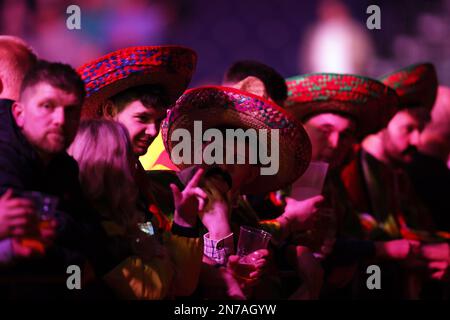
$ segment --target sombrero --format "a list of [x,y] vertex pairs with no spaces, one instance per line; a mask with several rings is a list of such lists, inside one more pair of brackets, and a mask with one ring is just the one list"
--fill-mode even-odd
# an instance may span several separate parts
[[84,81],[87,93],[82,113],[82,118],[102,117],[102,111],[99,107],[105,100],[131,87],[149,84],[161,85],[168,95],[170,104],[174,103],[187,87],[195,69],[197,57],[195,52],[188,48],[177,46],[141,46],[127,48],[118,50],[101,57],[82,66],[77,70]]
[[[161,132],[164,144],[169,156],[177,143],[172,141],[171,137],[174,130],[181,128],[188,130],[191,134],[194,130],[194,121],[198,120],[202,121],[203,129],[229,127],[227,128],[256,129],[267,129],[269,144],[271,139],[272,129],[279,129],[279,171],[273,175],[259,175],[257,179],[242,190],[246,194],[262,193],[280,189],[292,183],[303,174],[309,164],[311,156],[311,144],[307,134],[300,122],[277,105],[259,96],[233,88],[214,86],[205,86],[186,91],[178,100],[170,111],[161,126]],[[181,170],[192,165],[183,163],[178,165]]]
[[373,133],[386,126],[390,119],[396,113],[398,102],[398,98],[394,90],[376,80],[361,76],[345,74],[323,73],[317,73],[298,76],[286,79],[288,90],[288,98],[285,105],[287,110],[296,116],[300,121],[304,121],[309,117],[321,113],[336,113],[348,116],[356,121],[358,129],[358,136],[363,137],[370,133]]
[[436,71],[434,67],[431,63],[423,63],[419,64],[414,64],[384,76],[380,78],[380,81],[394,89],[399,96],[401,108],[408,108],[423,107],[430,110],[433,106],[436,98],[438,86],[438,81]]

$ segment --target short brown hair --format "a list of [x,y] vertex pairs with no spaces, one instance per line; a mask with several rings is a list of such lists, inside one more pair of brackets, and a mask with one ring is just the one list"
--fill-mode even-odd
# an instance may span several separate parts
[[267,92],[271,99],[278,103],[283,104],[287,97],[288,89],[283,76],[271,67],[257,61],[249,60],[244,60],[233,63],[226,72],[224,78],[224,82],[238,82],[250,76],[260,79],[265,85]]
[[61,63],[49,62],[44,60],[40,60],[26,75],[23,81],[20,93],[22,94],[27,88],[32,87],[40,83],[47,83],[58,89],[75,94],[78,98],[81,104],[83,103],[86,93],[84,83],[76,71],[69,65]]
[[169,98],[166,92],[162,86],[156,85],[143,85],[141,86],[132,87],[124,91],[123,91],[108,99],[111,102],[115,112],[119,113],[130,103],[137,100],[141,102],[144,107],[148,108],[152,107],[161,108],[168,108],[170,103]]

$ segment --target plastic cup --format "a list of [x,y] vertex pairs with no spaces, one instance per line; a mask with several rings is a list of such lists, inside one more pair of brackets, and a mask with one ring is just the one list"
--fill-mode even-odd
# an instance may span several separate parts
[[[36,209],[36,214],[39,220],[39,231],[50,227],[51,219],[55,218],[56,210],[59,200],[57,197],[35,191],[24,191],[26,192],[21,192],[16,196],[23,198],[29,199],[33,202]],[[39,238],[41,236],[37,235],[35,236],[28,236],[21,239],[22,245],[35,248],[37,250],[43,252],[45,247]]]
[[325,162],[320,161],[316,162],[312,161],[305,172],[292,186],[292,191],[290,197],[297,200],[301,201],[321,194],[323,187],[329,164]]
[[241,279],[246,280],[250,280],[250,274],[256,270],[255,263],[258,258],[257,256],[253,254],[255,251],[267,248],[272,236],[270,234],[263,230],[245,226],[241,226],[239,239],[237,249],[237,255],[240,257],[239,262],[235,270],[235,276]]

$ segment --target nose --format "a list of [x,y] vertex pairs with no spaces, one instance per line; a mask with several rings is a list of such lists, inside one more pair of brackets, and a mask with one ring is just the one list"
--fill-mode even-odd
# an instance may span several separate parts
[[329,147],[331,147],[335,149],[338,147],[339,141],[339,133],[337,132],[333,132],[329,135],[328,139]]
[[65,115],[64,108],[62,107],[58,107],[54,109],[53,114],[53,120],[55,124],[62,125],[65,123]]
[[146,134],[151,136],[154,137],[158,134],[158,129],[155,123],[151,123],[147,125],[145,132]]
[[419,143],[420,138],[420,134],[419,130],[415,130],[411,133],[410,138],[410,145],[417,146]]

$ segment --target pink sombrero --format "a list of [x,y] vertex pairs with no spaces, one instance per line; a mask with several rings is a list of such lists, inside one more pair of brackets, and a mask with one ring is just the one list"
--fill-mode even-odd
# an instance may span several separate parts
[[161,85],[168,95],[171,105],[186,90],[195,69],[197,57],[195,52],[188,48],[177,46],[142,46],[126,48],[118,50],[101,57],[82,66],[77,70],[85,83],[87,94],[82,113],[82,118],[102,117],[102,111],[98,108],[105,100],[131,87],[149,84]]
[[358,135],[362,137],[370,133],[373,133],[386,126],[390,119],[397,111],[398,101],[398,97],[394,90],[376,80],[361,76],[345,74],[323,73],[309,74],[293,77],[286,80],[288,88],[288,98],[285,105],[287,110],[296,116],[300,121],[304,121],[309,117],[321,113],[340,113],[348,116],[356,121],[358,129]]
[[[247,186],[243,192],[249,194],[262,193],[277,190],[292,183],[301,176],[308,166],[311,158],[311,144],[307,134],[300,122],[277,105],[259,96],[233,88],[214,86],[206,86],[189,90],[180,97],[161,125],[161,133],[166,149],[170,156],[172,150],[177,143],[170,139],[174,130],[181,128],[193,133],[194,129],[194,121],[200,120],[204,129],[226,127],[248,129],[268,129],[269,143],[272,129],[279,129],[279,171],[274,175],[261,175],[251,184]],[[181,163],[177,166],[183,169],[192,166],[192,161],[188,164]]]

